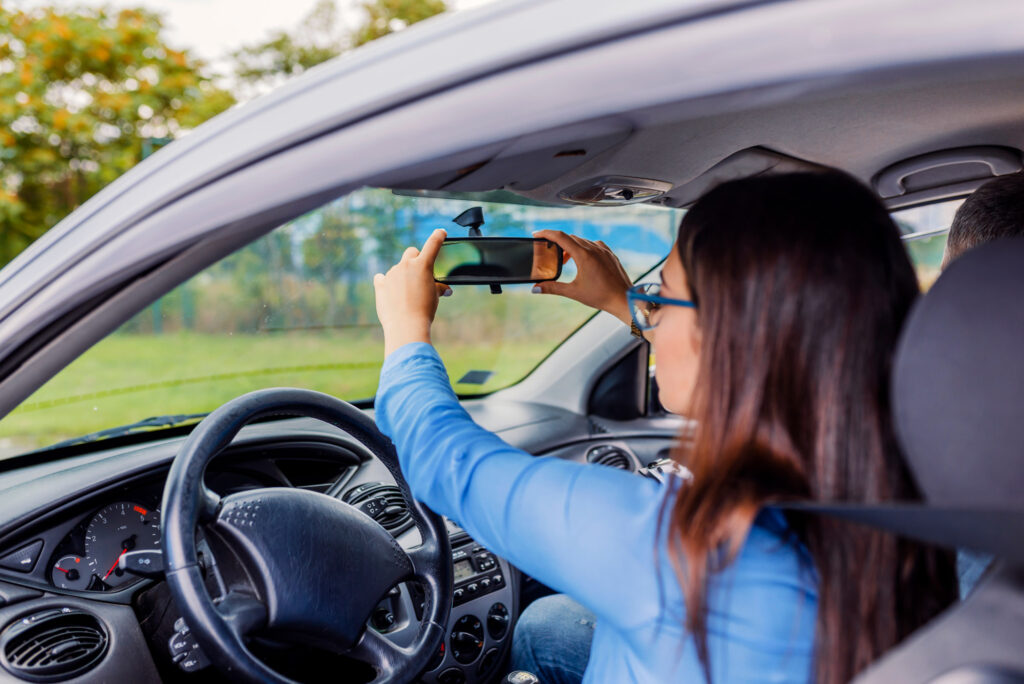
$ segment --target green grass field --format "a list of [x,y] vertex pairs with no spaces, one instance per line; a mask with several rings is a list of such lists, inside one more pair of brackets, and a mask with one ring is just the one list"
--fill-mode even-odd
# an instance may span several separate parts
[[[0,422],[0,455],[12,455],[99,430],[162,414],[208,412],[237,395],[266,387],[293,386],[313,389],[351,400],[370,398],[375,394],[384,347],[378,330],[357,329],[325,332],[252,335],[227,334],[215,335],[187,332],[165,335],[113,334],[99,343],[50,381]],[[506,344],[438,345],[454,383],[471,369],[494,371],[494,375],[483,385],[454,385],[460,394],[491,392],[521,379],[551,350],[557,340],[540,339]]]

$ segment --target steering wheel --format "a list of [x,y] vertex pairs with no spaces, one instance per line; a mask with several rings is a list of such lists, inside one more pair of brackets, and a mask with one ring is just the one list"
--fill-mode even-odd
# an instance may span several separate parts
[[[364,412],[334,397],[307,390],[284,388],[255,391],[234,399],[210,414],[194,429],[173,462],[162,497],[162,551],[168,584],[178,609],[206,656],[233,681],[293,683],[258,660],[246,646],[246,637],[258,633],[284,641],[316,645],[366,663],[376,671],[375,684],[406,682],[417,676],[440,648],[452,603],[453,572],[450,545],[443,520],[411,496],[400,471],[393,446]],[[264,417],[312,417],[342,429],[369,449],[390,471],[410,505],[411,514],[424,542],[407,553],[381,525],[353,507],[325,494],[289,488],[267,488],[231,494],[222,499],[206,487],[203,476],[208,463],[225,449],[243,426]],[[421,582],[426,598],[420,627],[413,644],[401,648],[365,625],[373,609],[393,586],[411,578]],[[219,602],[211,599],[197,558],[196,530],[199,525],[237,558],[246,578],[232,582]]]

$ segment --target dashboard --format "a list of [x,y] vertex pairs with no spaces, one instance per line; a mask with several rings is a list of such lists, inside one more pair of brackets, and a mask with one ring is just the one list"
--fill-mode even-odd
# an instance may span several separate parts
[[[73,661],[76,667],[42,673],[49,682],[83,677],[109,680],[127,677],[132,681],[214,681],[218,678],[178,617],[165,582],[123,571],[117,561],[127,552],[160,550],[161,500],[167,471],[184,438],[179,436],[138,444],[94,446],[95,450],[54,460],[42,460],[0,472],[0,680],[41,681],[20,650],[40,634],[75,634],[78,651],[94,651]],[[206,485],[220,495],[266,487],[297,487],[335,497],[372,517],[408,549],[420,543],[403,497],[386,467],[357,441],[338,429],[304,418],[249,425],[208,468]],[[524,605],[546,589],[492,553],[453,522],[447,521],[455,573],[454,600],[445,641],[420,680],[426,684],[456,684],[495,681],[504,675],[514,622]],[[466,402],[475,419],[510,442],[540,456],[590,462],[597,467],[617,467],[652,475],[645,467],[665,456],[679,427],[676,423],[602,427],[576,414],[522,404],[495,406],[495,402]],[[382,598],[366,623],[401,647],[413,641],[422,615],[423,592],[407,581]],[[369,678],[351,663],[328,662],[311,653],[298,658],[269,646],[253,649],[265,662],[300,681],[316,681],[316,672],[351,672],[353,681]],[[206,586],[214,598],[219,590],[215,562]],[[196,539],[201,553],[207,550],[200,532]]]

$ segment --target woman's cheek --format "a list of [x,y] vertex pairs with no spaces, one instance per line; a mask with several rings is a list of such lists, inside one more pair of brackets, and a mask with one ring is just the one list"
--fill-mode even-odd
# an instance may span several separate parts
[[655,354],[655,374],[658,384],[660,401],[667,411],[684,416],[687,412],[696,381],[699,350],[699,342],[694,339],[694,332],[690,326],[675,326],[666,321],[666,325],[660,325],[655,330],[655,338],[652,346]]

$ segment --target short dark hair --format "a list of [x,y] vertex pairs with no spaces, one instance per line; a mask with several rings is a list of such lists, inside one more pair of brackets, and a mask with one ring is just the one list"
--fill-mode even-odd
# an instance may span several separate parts
[[1000,238],[1024,236],[1024,173],[1017,173],[989,180],[968,197],[955,214],[949,233],[942,268],[971,248]]

